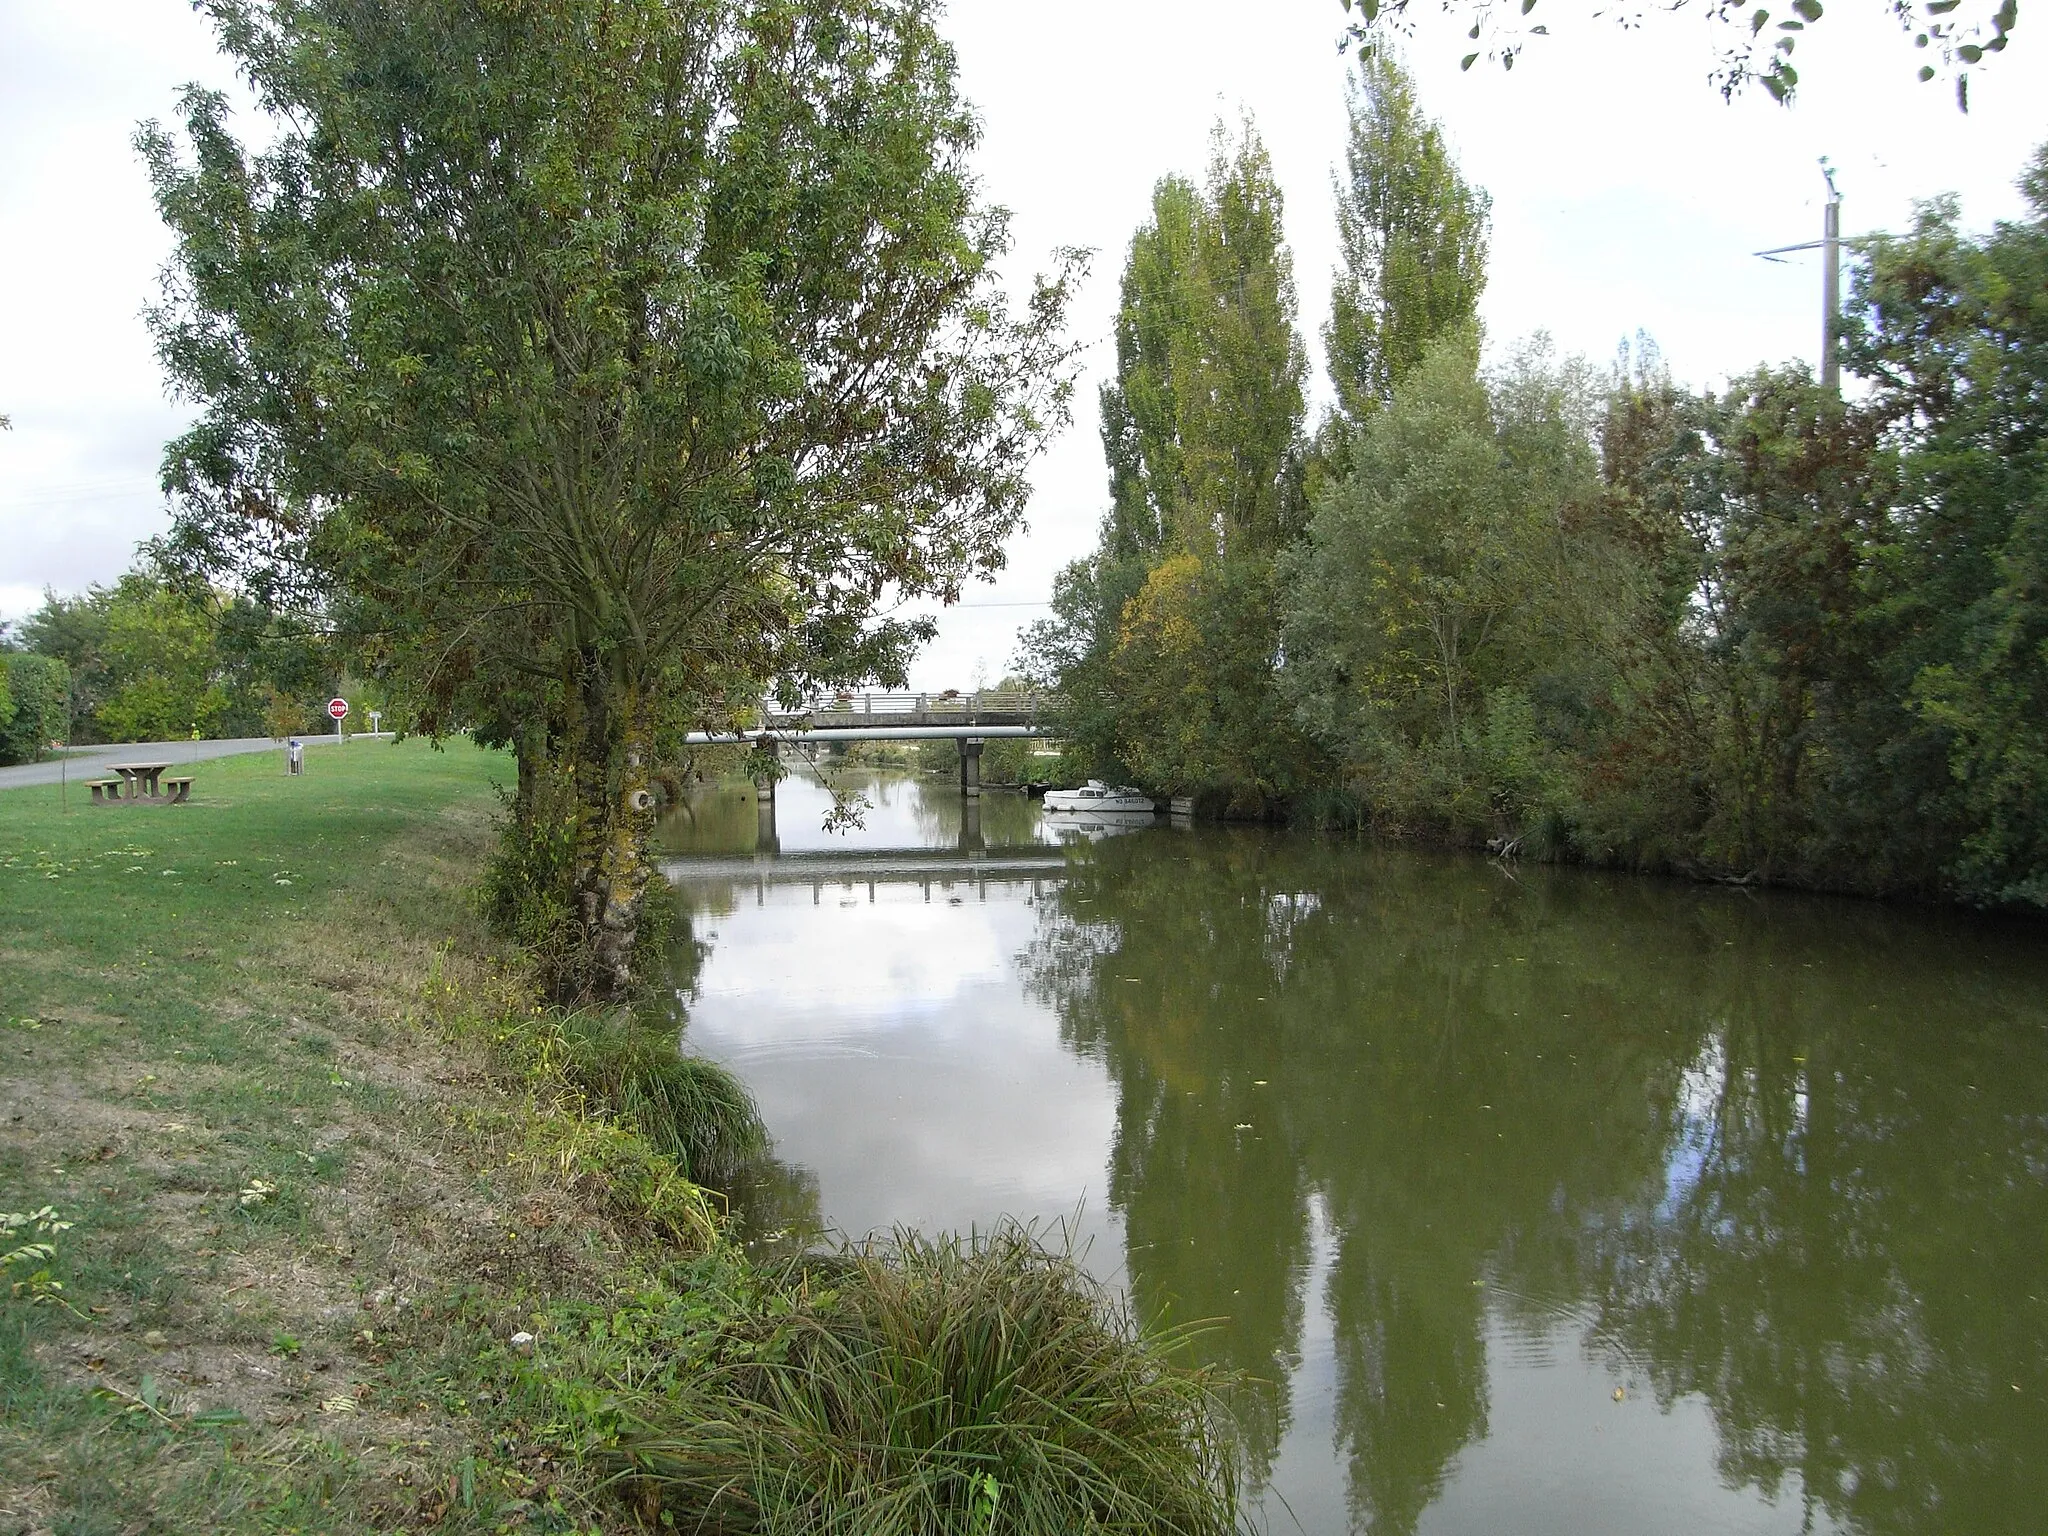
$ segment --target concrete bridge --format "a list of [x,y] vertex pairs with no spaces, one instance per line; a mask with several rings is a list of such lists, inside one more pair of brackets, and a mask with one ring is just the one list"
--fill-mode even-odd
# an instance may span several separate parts
[[[1044,719],[1061,702],[1056,696],[1035,691],[985,690],[966,693],[948,690],[937,693],[847,692],[817,695],[788,710],[771,701],[763,703],[761,727],[743,732],[691,732],[685,739],[691,745],[728,744],[748,746],[774,754],[783,743],[797,744],[881,740],[954,740],[959,746],[962,795],[971,799],[980,796],[980,758],[984,741],[993,738],[1032,738],[1052,734]],[[775,787],[772,776],[756,780],[758,798],[772,801]]]

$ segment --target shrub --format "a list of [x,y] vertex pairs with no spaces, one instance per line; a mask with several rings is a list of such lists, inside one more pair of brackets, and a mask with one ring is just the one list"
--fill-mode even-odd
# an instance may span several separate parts
[[759,1112],[745,1086],[729,1070],[705,1058],[683,1055],[675,1035],[643,1026],[626,1010],[565,1012],[552,1020],[558,1068],[564,1078],[637,1132],[696,1182],[723,1182],[768,1148],[768,1137]]
[[1174,1366],[1119,1301],[1080,1270],[1069,1254],[1044,1249],[1029,1230],[1009,1222],[988,1235],[931,1239],[911,1234],[802,1262],[771,1298],[728,1321],[709,1357],[677,1371],[654,1368],[662,1389],[628,1394],[623,1404],[631,1429],[614,1443],[622,1477],[679,1528],[706,1532],[930,1536],[992,1532],[1040,1536],[1081,1532],[1216,1535],[1236,1530],[1236,1473],[1221,1409],[1204,1374]]
[[63,661],[23,651],[0,655],[0,669],[4,669],[4,686],[0,693],[12,699],[12,718],[0,720],[0,764],[38,761],[51,741],[69,737],[71,672]]
[[496,848],[484,872],[480,894],[484,916],[494,929],[514,941],[535,965],[544,992],[559,996],[576,944],[572,891],[573,867],[573,789],[564,774],[545,771],[537,776],[531,809],[523,817],[508,793]]

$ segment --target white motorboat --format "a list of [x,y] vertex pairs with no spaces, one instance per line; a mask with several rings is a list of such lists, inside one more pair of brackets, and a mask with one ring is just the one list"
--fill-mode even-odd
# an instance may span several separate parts
[[1043,798],[1044,807],[1051,812],[1085,812],[1089,813],[1122,812],[1151,813],[1155,810],[1154,802],[1134,788],[1108,786],[1098,780],[1090,780],[1080,788],[1071,790],[1048,790]]

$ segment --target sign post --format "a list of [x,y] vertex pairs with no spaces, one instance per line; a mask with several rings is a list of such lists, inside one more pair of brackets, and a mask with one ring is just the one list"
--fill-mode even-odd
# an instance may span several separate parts
[[345,742],[342,724],[349,712],[349,706],[346,700],[336,696],[330,700],[327,706],[327,712],[334,721],[337,742]]

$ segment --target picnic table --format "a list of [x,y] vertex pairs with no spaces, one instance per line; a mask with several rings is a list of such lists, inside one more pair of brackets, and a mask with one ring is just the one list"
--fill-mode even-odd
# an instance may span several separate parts
[[134,763],[110,765],[113,772],[119,774],[127,787],[127,798],[139,798],[144,795],[155,798],[160,794],[159,783],[161,776],[173,764],[164,763]]
[[119,779],[87,780],[95,803],[135,803],[145,800],[178,803],[188,798],[192,781],[190,777],[163,778],[164,772],[175,765],[168,762],[110,764]]

